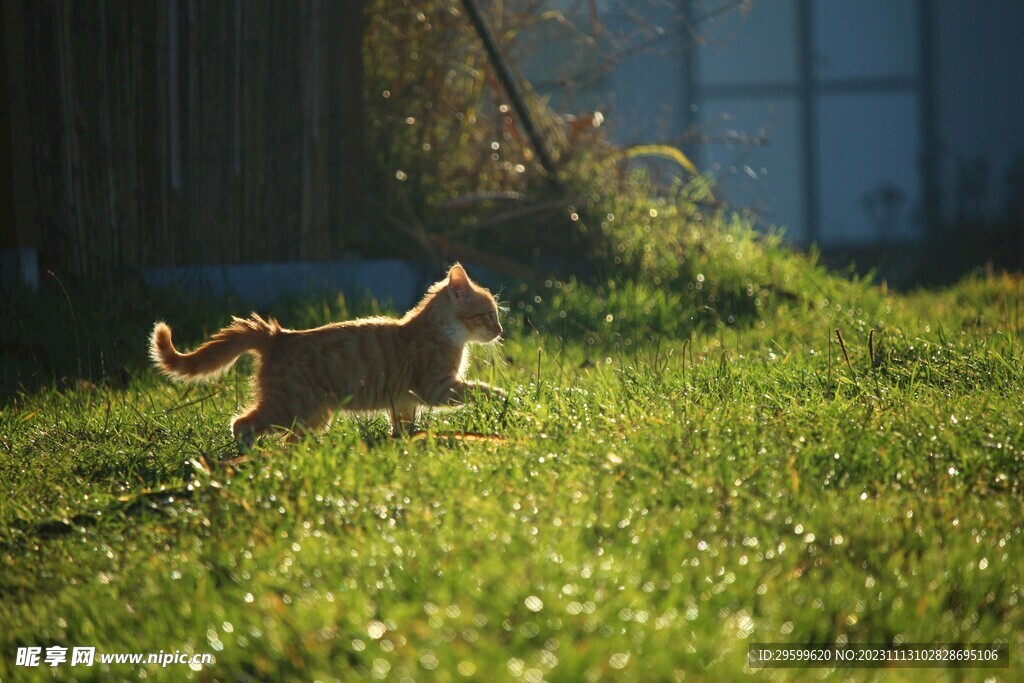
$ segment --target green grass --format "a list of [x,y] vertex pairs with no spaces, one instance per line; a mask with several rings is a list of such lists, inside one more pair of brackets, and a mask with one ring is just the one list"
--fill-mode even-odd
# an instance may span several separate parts
[[[236,312],[228,305],[196,311],[172,299],[108,302],[94,313],[80,300],[43,296],[11,306],[5,335],[73,348],[73,329],[93,376],[56,357],[35,379],[22,373],[0,414],[0,679],[50,678],[50,672],[14,667],[18,646],[95,646],[99,652],[210,652],[217,662],[198,674],[181,665],[57,668],[58,677],[250,680],[729,680],[744,677],[747,643],[1008,641],[1013,670],[846,672],[853,679],[1014,679],[1024,644],[1021,494],[1024,477],[1024,280],[975,276],[947,291],[900,296],[839,279],[770,245],[750,269],[699,264],[700,289],[619,283],[595,289],[574,283],[516,292],[503,348],[478,354],[471,374],[509,389],[510,401],[428,416],[431,433],[470,431],[500,435],[500,440],[383,439],[381,422],[339,419],[327,435],[287,448],[265,443],[248,463],[205,470],[201,462],[233,454],[226,424],[246,392],[244,367],[209,385],[170,385],[144,366],[145,335],[157,314],[171,320],[186,346]],[[278,316],[298,327],[352,313],[341,301],[295,304]],[[103,317],[113,308],[137,316],[104,333]],[[753,676],[800,680],[807,671],[779,670]],[[67,332],[49,340],[45,321]]]

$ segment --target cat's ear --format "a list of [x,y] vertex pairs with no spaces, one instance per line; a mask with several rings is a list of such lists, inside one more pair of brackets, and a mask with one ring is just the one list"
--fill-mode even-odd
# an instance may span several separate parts
[[448,291],[453,300],[460,303],[468,299],[471,289],[471,283],[465,270],[460,264],[456,263],[449,271],[448,276]]

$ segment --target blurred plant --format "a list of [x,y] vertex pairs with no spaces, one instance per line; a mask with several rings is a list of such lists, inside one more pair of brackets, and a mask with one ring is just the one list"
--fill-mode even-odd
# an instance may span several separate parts
[[[679,226],[652,235],[648,201],[661,194],[681,221],[700,220],[699,213],[714,205],[709,183],[679,149],[670,145],[649,145],[631,150],[619,150],[606,139],[600,110],[558,116],[525,81],[521,81],[528,106],[554,160],[554,179],[542,169],[459,1],[433,0],[414,4],[407,0],[372,0],[365,46],[371,158],[383,192],[376,213],[389,230],[406,237],[393,245],[399,253],[438,261],[462,258],[512,273],[602,274],[612,268],[618,273],[635,275],[678,250]],[[579,29],[546,0],[524,0],[494,6],[486,19],[503,52],[510,53],[525,34],[557,25],[577,43],[598,45],[606,34],[598,23]],[[643,156],[670,159],[677,170],[669,184],[655,183],[650,173],[637,168]],[[649,25],[643,35],[657,35]]]
[[479,209],[513,201],[529,189],[532,179],[540,174],[528,148],[518,136],[508,103],[493,79],[484,54],[457,1],[439,0],[417,3],[395,0],[376,0],[370,4],[365,48],[366,54],[370,149],[377,151],[373,172],[382,175],[379,186],[385,188],[379,209],[385,221],[405,232],[419,256],[443,246],[443,234],[468,218],[435,208],[466,205]]

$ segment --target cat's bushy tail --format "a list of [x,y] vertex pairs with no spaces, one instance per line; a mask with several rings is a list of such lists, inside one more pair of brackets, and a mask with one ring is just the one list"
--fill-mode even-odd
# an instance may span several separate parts
[[214,334],[212,338],[190,353],[179,353],[173,345],[171,328],[164,322],[156,322],[150,340],[150,356],[154,364],[165,374],[178,381],[195,381],[213,378],[229,369],[239,356],[248,351],[263,352],[274,335],[281,330],[276,320],[265,321],[255,313],[248,318],[233,317],[233,323]]

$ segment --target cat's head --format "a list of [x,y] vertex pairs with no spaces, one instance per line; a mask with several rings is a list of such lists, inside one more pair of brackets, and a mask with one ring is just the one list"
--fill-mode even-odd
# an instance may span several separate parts
[[450,268],[444,289],[453,307],[454,318],[465,331],[465,338],[467,342],[488,343],[497,340],[503,332],[499,319],[499,308],[491,292],[471,281],[463,267],[457,263]]

